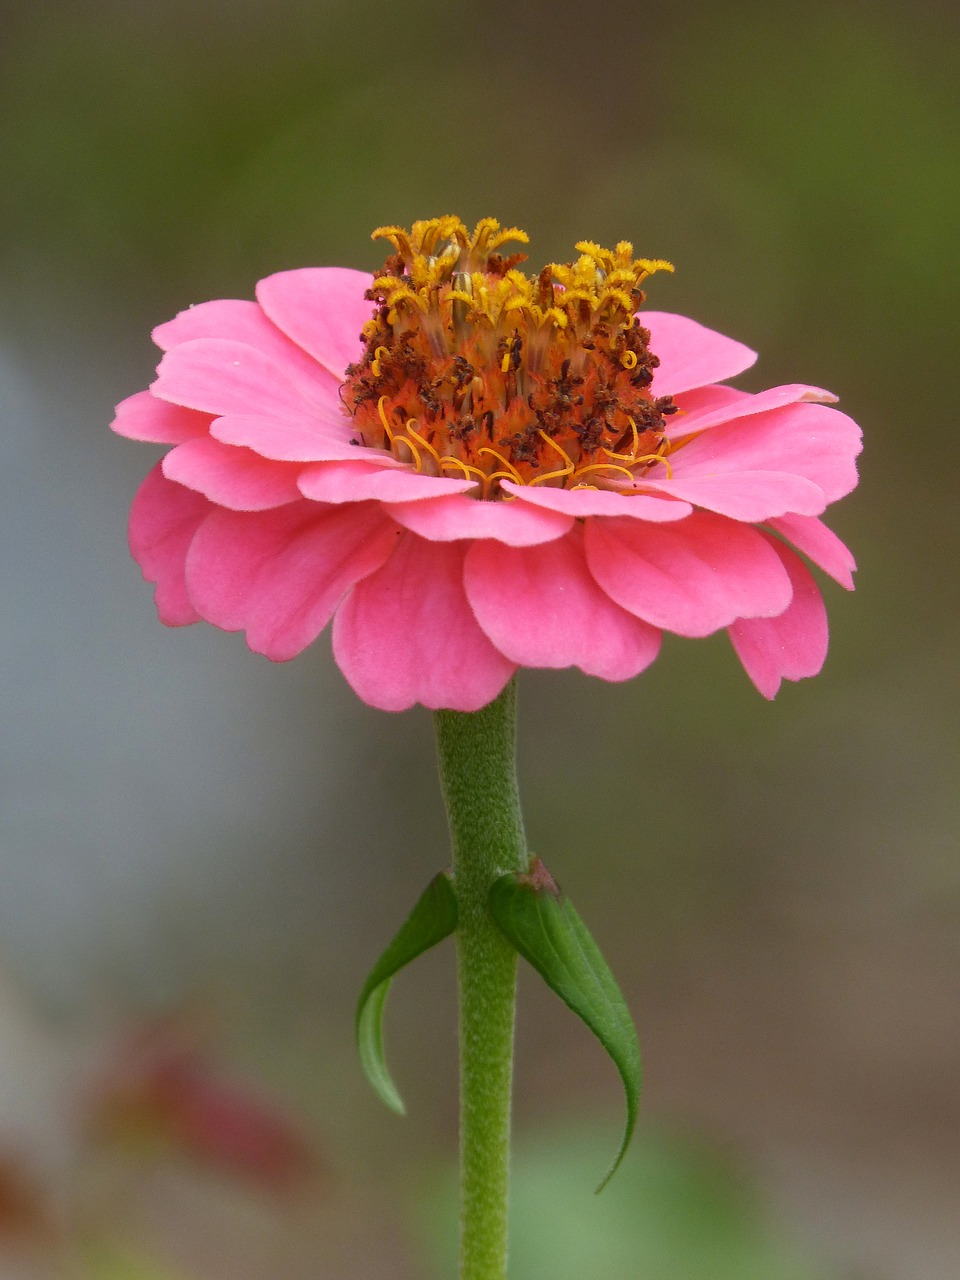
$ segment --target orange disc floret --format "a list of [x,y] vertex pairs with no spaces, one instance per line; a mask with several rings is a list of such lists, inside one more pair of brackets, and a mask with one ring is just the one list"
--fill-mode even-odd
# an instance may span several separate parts
[[506,242],[527,243],[526,233],[483,218],[471,235],[459,218],[445,217],[415,223],[410,230],[385,226],[373,235],[390,241],[394,249],[367,294],[376,311],[363,330],[364,355],[348,368],[342,398],[354,418],[358,444],[384,450],[425,473],[476,480],[482,498],[501,498],[500,481],[571,488],[631,485],[653,465],[666,461],[665,418],[677,410],[671,397],[653,397],[649,390],[658,360],[649,349],[650,333],[636,319],[645,297],[641,284],[653,271],[674,269],[665,261],[633,258],[633,245],[620,241],[612,251],[586,241],[578,243],[576,262],[548,265],[535,277],[518,270],[527,255],[499,253]]

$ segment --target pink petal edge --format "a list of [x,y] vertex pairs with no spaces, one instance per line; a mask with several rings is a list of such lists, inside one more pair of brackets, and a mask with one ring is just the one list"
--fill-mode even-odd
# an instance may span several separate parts
[[143,480],[132,502],[128,530],[130,551],[146,580],[155,584],[155,603],[160,620],[167,626],[183,626],[199,621],[200,617],[189,598],[184,575],[187,552],[195,534],[214,508],[206,497],[166,479],[158,462]]
[[661,362],[655,371],[651,391],[654,396],[674,395],[710,384],[723,382],[752,366],[758,355],[745,345],[682,315],[652,311],[640,311],[639,322],[651,332],[650,349]]
[[650,494],[594,489],[563,489],[544,486],[518,485],[511,481],[503,481],[503,488],[524,505],[578,519],[593,516],[619,516],[655,522],[670,522],[685,518],[694,510],[688,502]]
[[224,299],[206,302],[187,308],[171,320],[156,327],[152,335],[154,342],[165,352],[185,343],[203,339],[231,340],[254,348],[283,369],[287,377],[302,382],[308,394],[329,401],[338,396],[340,380],[282,332],[267,317],[258,303],[248,300]]
[[391,468],[370,464],[364,461],[322,463],[305,468],[299,477],[299,488],[304,497],[328,503],[340,503],[364,500],[376,500],[388,503],[405,503],[470,492],[477,489],[477,482],[419,474],[402,466]]
[[656,627],[691,637],[703,637],[741,617],[770,616],[782,613],[791,599],[790,580],[777,554],[756,529],[708,512],[696,512],[685,521],[668,525],[649,525],[620,519],[588,521],[585,529],[587,564],[601,587],[620,606]]
[[149,391],[144,390],[128,397],[116,406],[115,417],[110,426],[114,432],[126,438],[144,442],[166,444],[179,444],[187,440],[203,436],[207,433],[212,418],[209,414],[175,405],[157,398]]
[[254,414],[314,422],[321,428],[346,436],[350,430],[350,424],[336,393],[295,376],[285,364],[244,343],[226,339],[206,338],[183,343],[173,348],[162,357],[150,390],[158,398],[217,416],[229,414]]
[[517,548],[490,541],[476,542],[467,550],[464,587],[478,622],[499,651],[521,666],[553,668],[576,666],[588,674],[615,682],[632,678],[654,661],[660,649],[661,633],[617,606],[600,588],[588,570],[584,557],[582,531],[577,527],[564,538],[537,546]]
[[[211,436],[225,444],[247,447],[267,459],[305,463],[342,461],[356,462],[360,449],[346,438],[328,432],[323,427],[301,417],[292,419],[250,413],[231,413],[214,419],[210,427]],[[399,466],[389,455],[370,450],[369,459],[382,467]]]
[[259,281],[256,292],[258,301],[271,321],[294,342],[342,381],[347,365],[360,359],[363,349],[361,330],[374,314],[375,305],[363,296],[372,283],[372,275],[347,268],[329,267],[325,268],[303,268],[277,273]]
[[837,409],[816,403],[794,403],[753,415],[734,418],[694,437],[669,456],[673,477],[678,480],[687,476],[725,474],[759,471],[788,473],[805,478],[820,488],[829,503],[847,494],[857,483],[856,459],[862,449],[862,433],[856,423]]
[[826,609],[818,588],[807,568],[791,550],[771,537],[769,542],[781,560],[790,578],[793,590],[792,602],[783,613],[775,617],[742,619],[729,626],[728,633],[733,647],[751,680],[765,698],[772,700],[778,692],[782,679],[796,681],[818,674],[824,664],[828,647],[828,625]]
[[522,503],[485,501],[461,495],[440,497],[433,500],[385,505],[385,509],[396,521],[429,542],[443,542],[479,539],[494,539],[513,546],[524,546],[547,542],[563,536],[572,527],[573,517],[552,511],[542,510]]
[[707,474],[679,474],[668,478],[643,480],[644,489],[668,496],[674,496],[698,507],[746,523],[760,522],[792,512],[815,516],[823,512],[828,503],[821,489],[808,478],[785,472],[757,470]]
[[[838,396],[824,389],[804,384],[787,384],[754,394],[724,387],[702,388],[700,408],[684,407],[682,412],[667,419],[666,438],[675,439],[703,431],[723,423],[797,403],[832,404],[838,402]],[[717,392],[727,392],[725,396],[717,396]]]
[[409,534],[400,540],[389,561],[357,585],[337,611],[333,631],[333,653],[349,685],[369,705],[388,711],[402,711],[418,703],[433,709],[476,711],[498,695],[517,668],[495,648],[479,626],[465,594],[463,582],[464,548],[456,543],[429,542]]
[[239,511],[257,511],[280,506],[300,499],[297,479],[300,469],[298,464],[269,461],[249,449],[226,445],[213,438],[207,436],[187,441],[170,451],[162,461],[162,471],[167,478],[200,493],[219,506]]
[[788,515],[768,521],[770,527],[785,537],[798,550],[847,590],[854,590],[853,572],[856,568],[856,561],[849,549],[835,533],[818,519],[797,515]]
[[227,631],[245,631],[249,648],[275,661],[287,661],[302,651],[325,627],[346,592],[359,580],[378,569],[393,551],[399,532],[374,504],[328,507],[304,501],[270,511],[250,514],[217,509],[206,521],[191,544],[186,569],[189,596],[201,617]]

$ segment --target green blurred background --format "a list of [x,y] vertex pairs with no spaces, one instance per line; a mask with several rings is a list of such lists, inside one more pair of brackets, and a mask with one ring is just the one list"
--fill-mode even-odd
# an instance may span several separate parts
[[[393,1064],[409,1103],[405,1122],[381,1111],[352,1055],[352,1000],[380,947],[447,852],[427,712],[392,717],[368,710],[344,687],[324,639],[295,663],[275,668],[213,629],[163,630],[124,546],[125,513],[150,454],[107,433],[113,403],[151,380],[150,326],[205,297],[249,297],[259,276],[303,264],[376,265],[372,227],[450,212],[520,224],[530,232],[532,265],[568,257],[576,239],[629,240],[678,269],[651,282],[651,305],[688,313],[761,351],[747,389],[800,380],[832,388],[866,431],[861,488],[830,517],[862,565],[855,596],[825,584],[833,636],[824,675],[763,702],[723,639],[668,643],[655,668],[625,687],[558,672],[521,677],[521,776],[531,840],[598,935],[639,1021],[646,1062],[645,1134],[617,1182],[597,1201],[591,1190],[616,1144],[620,1102],[615,1074],[588,1036],[534,980],[521,983],[515,1280],[955,1280],[960,1249],[960,1049],[956,515],[960,205],[960,11],[929,3],[552,3],[55,0],[0,4],[0,518],[3,540],[0,955],[0,1276],[380,1280],[448,1278],[456,1107],[451,952],[428,956],[396,986],[389,1027]],[[216,1144],[200,1151],[168,1104],[157,1104],[154,1066],[131,1065],[130,1031],[156,1027],[201,1071],[214,1111],[234,1087],[296,1131],[312,1155],[289,1187]],[[98,1098],[121,1071],[135,1101],[106,1127]]]

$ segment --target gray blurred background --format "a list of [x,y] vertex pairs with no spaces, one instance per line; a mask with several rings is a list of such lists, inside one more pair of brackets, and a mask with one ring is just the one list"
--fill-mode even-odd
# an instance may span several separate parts
[[[591,1191],[616,1143],[621,1104],[615,1074],[586,1032],[528,974],[521,985],[515,1280],[953,1280],[960,1272],[960,860],[958,856],[957,299],[960,288],[960,13],[939,3],[578,3],[457,0],[358,5],[330,0],[57,0],[29,5],[0,2],[0,508],[3,544],[0,628],[0,1276],[170,1280],[417,1280],[448,1276],[456,1108],[452,950],[428,956],[398,982],[388,1022],[392,1063],[409,1105],[404,1122],[383,1111],[363,1082],[352,1051],[352,1005],[367,968],[447,851],[428,712],[382,715],[362,705],[338,676],[326,637],[293,664],[273,666],[212,628],[162,629],[124,542],[128,503],[155,455],[106,431],[115,401],[147,385],[157,358],[148,330],[193,301],[250,295],[259,276],[297,265],[377,265],[372,227],[440,214],[493,215],[530,232],[532,266],[569,257],[576,239],[629,240],[678,267],[649,288],[653,307],[686,312],[761,351],[746,389],[799,380],[833,388],[867,434],[860,489],[830,517],[861,563],[855,596],[825,583],[833,637],[824,674],[763,702],[722,638],[668,643],[654,668],[624,687],[563,673],[521,675],[521,779],[531,840],[599,937],[637,1017],[646,1061],[645,1134],[617,1183],[596,1202]],[[263,1139],[253,1155],[196,1135],[212,1113],[229,1117],[217,1134],[274,1122],[307,1162]],[[158,1102],[163,1054],[193,1064]]]

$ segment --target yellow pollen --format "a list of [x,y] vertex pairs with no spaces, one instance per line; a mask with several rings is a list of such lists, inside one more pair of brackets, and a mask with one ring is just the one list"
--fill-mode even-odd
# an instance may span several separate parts
[[527,244],[525,232],[482,218],[471,231],[459,218],[447,216],[415,222],[411,228],[382,227],[373,236],[387,240],[392,251],[367,292],[373,314],[362,328],[362,358],[349,367],[341,395],[361,447],[389,451],[399,461],[431,474],[461,476],[480,486],[477,499],[503,502],[511,497],[497,482],[584,488],[583,477],[597,477],[596,488],[615,478],[638,483],[650,467],[661,461],[670,475],[666,422],[677,410],[670,397],[656,397],[651,389],[658,362],[642,319],[643,283],[653,272],[673,270],[665,260],[634,258],[632,245],[623,239],[610,249],[588,240],[579,241],[573,261],[549,264],[537,273],[524,274],[525,253],[510,250]]

